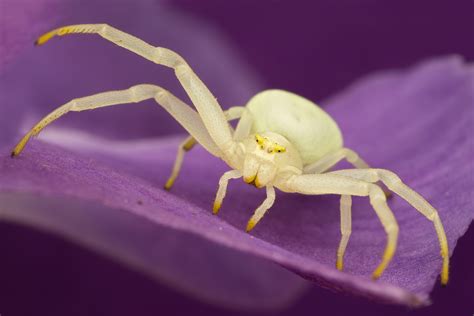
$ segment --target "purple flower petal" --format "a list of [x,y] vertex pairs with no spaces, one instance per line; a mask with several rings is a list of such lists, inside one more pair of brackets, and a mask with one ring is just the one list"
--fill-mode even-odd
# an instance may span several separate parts
[[57,19],[59,8],[57,0],[44,0],[26,1],[3,0],[0,4],[1,17],[0,22],[0,29],[3,31],[0,39],[0,72],[9,64],[10,64],[21,51],[31,47],[34,40],[33,36],[43,28],[50,26]]
[[[339,272],[334,268],[335,256],[339,235],[338,198],[333,196],[312,197],[293,194],[278,194],[276,204],[251,235],[244,233],[243,229],[254,208],[261,202],[264,193],[238,181],[231,182],[228,196],[218,217],[211,215],[210,209],[219,176],[228,168],[200,148],[188,153],[180,179],[170,193],[161,190],[173,162],[178,139],[174,138],[136,141],[111,141],[95,139],[89,134],[70,130],[50,128],[41,138],[59,146],[34,141],[18,159],[3,158],[0,163],[0,191],[9,192],[1,201],[14,209],[4,212],[5,216],[24,221],[32,219],[31,204],[38,200],[31,198],[23,208],[10,192],[45,194],[54,200],[61,199],[58,205],[74,205],[76,201],[91,203],[91,214],[81,215],[82,206],[72,213],[78,218],[74,225],[63,217],[57,221],[57,230],[66,230],[81,242],[91,233],[95,242],[108,243],[100,235],[112,211],[133,241],[135,229],[126,227],[131,216],[144,223],[148,221],[153,231],[164,225],[166,231],[184,231],[232,249],[239,266],[254,257],[266,258],[324,286],[395,303],[415,306],[426,304],[441,267],[438,242],[432,224],[398,197],[389,202],[400,224],[399,246],[393,261],[379,282],[372,281],[369,276],[380,260],[386,238],[382,228],[366,199],[356,199],[353,215],[353,231],[345,259],[346,272]],[[472,125],[473,69],[454,57],[427,62],[407,71],[388,72],[363,79],[329,102],[327,108],[339,122],[346,137],[347,146],[356,150],[374,166],[394,170],[408,184],[423,195],[438,209],[447,233],[451,253],[457,240],[467,229],[474,215],[470,205],[472,182],[472,140],[468,132]],[[135,252],[137,245],[127,251],[127,238],[115,232],[110,239],[123,252]],[[95,229],[89,226],[95,216],[104,222]],[[144,248],[154,247],[153,232],[145,243]],[[138,254],[138,260],[149,264],[151,259]],[[185,237],[176,233],[176,243]],[[52,211],[51,221],[59,214]],[[163,234],[156,233],[159,240]]]
[[[102,254],[110,257],[150,276],[163,284],[176,289],[196,299],[237,309],[271,309],[287,307],[307,289],[306,283],[290,272],[257,257],[244,256],[240,253],[179,229],[173,229],[143,216],[124,211],[129,207],[117,208],[83,198],[63,197],[58,194],[44,194],[29,191],[28,193],[8,192],[0,192],[0,212],[9,222],[23,224],[55,234]],[[140,199],[130,203],[145,204]],[[162,203],[156,200],[155,210]],[[152,216],[160,216],[158,211]]]

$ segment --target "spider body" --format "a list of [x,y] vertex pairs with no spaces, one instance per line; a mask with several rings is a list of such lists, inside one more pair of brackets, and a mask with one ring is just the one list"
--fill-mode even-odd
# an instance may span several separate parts
[[[231,169],[221,177],[213,208],[214,215],[218,213],[225,196],[229,180],[241,178],[259,188],[265,187],[267,196],[248,222],[247,231],[251,231],[275,202],[275,187],[282,191],[311,195],[330,194],[340,195],[341,239],[336,254],[336,268],[343,270],[343,258],[351,231],[351,196],[367,196],[387,235],[387,243],[381,262],[371,276],[376,279],[383,273],[395,253],[398,235],[398,224],[387,203],[385,194],[377,183],[382,182],[392,191],[404,199],[429,220],[433,222],[440,244],[442,260],[441,281],[444,285],[448,282],[449,260],[448,244],[442,223],[436,210],[420,195],[403,183],[397,175],[385,169],[372,169],[353,151],[344,147],[341,133],[338,126],[330,116],[312,102],[292,93],[280,90],[268,90],[254,96],[245,107],[233,107],[223,111],[216,99],[183,58],[173,51],[162,47],[155,47],[133,36],[105,24],[83,24],[61,27],[45,34],[38,39],[36,45],[44,44],[53,37],[76,33],[96,34],[153,62],[173,69],[177,78],[193,103],[195,110],[163,88],[153,84],[140,84],[124,90],[111,91],[72,100],[56,109],[41,120],[22,138],[12,151],[12,157],[19,155],[31,137],[38,135],[44,127],[68,112],[90,110],[101,107],[140,102],[147,99],[153,99],[169,113],[190,135],[181,143],[171,175],[165,185],[166,190],[171,188],[179,173],[185,152],[190,150],[198,142],[212,155],[225,161]],[[343,158],[357,168],[327,172]],[[239,118],[235,131],[228,122]]]
[[343,144],[342,135],[337,123],[324,111],[314,103],[302,97],[287,91],[279,90],[266,90],[251,98],[246,107],[252,115],[254,119],[251,131],[253,133],[261,133],[266,131],[270,131],[282,135],[294,145],[299,152],[304,165],[308,165],[333,152],[341,148]]
[[[314,103],[302,97],[290,92],[282,90],[266,90],[259,93],[249,100],[241,116],[242,124],[246,125],[245,121],[252,121],[251,126],[247,127],[249,135],[238,146],[240,150],[230,150],[231,156],[223,158],[232,168],[242,171],[244,181],[259,188],[263,187],[272,182],[278,187],[279,181],[287,179],[292,175],[301,175],[305,167],[342,148],[343,141],[341,132],[337,124],[327,113]],[[239,122],[238,129],[241,127]]]

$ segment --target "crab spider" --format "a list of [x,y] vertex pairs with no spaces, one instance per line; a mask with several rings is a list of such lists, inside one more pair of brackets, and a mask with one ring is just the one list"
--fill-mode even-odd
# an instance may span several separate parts
[[[261,219],[275,201],[275,188],[284,191],[310,195],[333,194],[341,195],[340,207],[342,235],[337,253],[336,267],[342,271],[344,254],[351,232],[351,196],[367,196],[387,235],[387,243],[381,262],[372,275],[374,279],[379,278],[392,259],[397,245],[398,229],[397,222],[387,203],[385,194],[376,182],[380,181],[404,199],[433,223],[440,243],[442,260],[441,283],[445,285],[448,281],[449,260],[448,245],[444,229],[437,212],[425,199],[402,182],[398,176],[387,170],[370,168],[354,151],[343,147],[343,140],[339,127],[331,117],[314,103],[292,93],[280,90],[267,90],[256,95],[243,107],[235,107],[224,112],[213,95],[181,56],[166,48],[152,46],[137,38],[105,24],[85,24],[61,27],[43,35],[35,43],[40,45],[57,36],[75,33],[89,33],[98,35],[153,62],[173,69],[177,78],[190,98],[197,111],[186,104],[161,87],[149,84],[141,84],[125,90],[106,92],[70,101],[47,115],[22,138],[13,150],[12,157],[20,154],[31,136],[36,136],[44,127],[70,111],[81,111],[119,104],[135,103],[148,99],[154,99],[191,134],[179,147],[177,158],[171,175],[165,186],[169,190],[178,175],[184,153],[198,143],[210,153],[226,162],[232,170],[226,172],[220,179],[213,209],[214,215],[218,212],[226,193],[228,180],[240,178],[258,188],[266,187],[267,197],[247,223],[247,231],[251,230]],[[344,158],[357,169],[327,171]],[[229,125],[228,120],[240,119],[235,130]]]

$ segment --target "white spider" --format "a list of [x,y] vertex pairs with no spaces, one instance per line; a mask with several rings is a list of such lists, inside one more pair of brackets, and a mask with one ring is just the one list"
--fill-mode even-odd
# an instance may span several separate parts
[[[374,279],[379,277],[392,259],[397,244],[398,226],[393,214],[387,204],[383,190],[374,183],[381,181],[391,190],[403,198],[434,224],[440,244],[443,261],[441,276],[442,285],[448,282],[449,259],[447,239],[437,211],[422,197],[403,183],[395,173],[381,169],[372,169],[353,151],[344,147],[341,132],[332,118],[314,103],[292,93],[280,90],[267,90],[256,95],[243,107],[233,107],[224,112],[213,95],[193,71],[183,58],[169,49],[152,46],[137,38],[105,24],[85,24],[62,27],[41,36],[36,43],[40,45],[57,35],[61,36],[72,33],[94,33],[151,61],[174,69],[175,74],[195,106],[197,112],[166,90],[156,85],[146,84],[137,85],[125,90],[106,92],[70,101],[47,115],[25,135],[13,150],[12,156],[19,155],[31,136],[35,136],[50,123],[70,111],[83,111],[117,104],[134,103],[153,98],[191,134],[180,146],[173,170],[164,188],[170,189],[179,172],[185,151],[190,150],[196,142],[200,144],[213,155],[225,161],[232,169],[221,177],[213,209],[214,215],[218,212],[226,193],[228,180],[243,177],[244,181],[258,188],[266,187],[267,197],[247,223],[247,231],[251,231],[275,201],[275,188],[285,192],[293,192],[310,195],[331,194],[341,195],[340,207],[342,236],[337,253],[336,267],[341,271],[343,267],[343,257],[351,231],[351,196],[368,196],[372,205],[386,232],[388,240],[382,260],[372,275]],[[327,172],[330,168],[343,159],[354,165],[355,169]],[[227,121],[239,119],[235,132]]]

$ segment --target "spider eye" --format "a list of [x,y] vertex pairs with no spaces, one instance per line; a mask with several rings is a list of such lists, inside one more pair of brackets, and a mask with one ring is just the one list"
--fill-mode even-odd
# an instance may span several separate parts
[[263,145],[264,141],[264,138],[257,134],[255,136],[256,143],[260,145]]
[[286,151],[286,148],[280,145],[277,145],[275,149],[275,150],[277,153],[281,153]]

